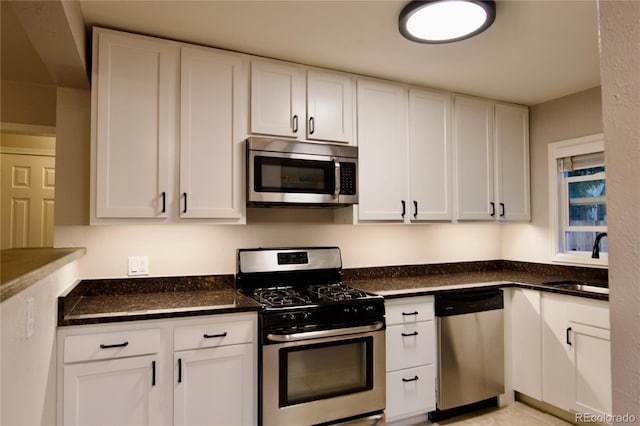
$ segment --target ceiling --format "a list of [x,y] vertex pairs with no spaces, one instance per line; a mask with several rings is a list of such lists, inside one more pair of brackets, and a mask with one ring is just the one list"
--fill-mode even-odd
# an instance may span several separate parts
[[[512,102],[533,105],[600,85],[598,42],[597,1],[565,0],[497,1],[497,17],[492,27],[474,38],[450,44],[430,45],[414,43],[402,38],[397,28],[398,14],[407,1],[360,0],[356,1],[318,0],[278,1],[155,1],[79,0],[87,27],[95,25],[216,47],[295,62]],[[3,8],[2,52],[5,56],[5,21]],[[5,62],[3,57],[3,79],[5,75]],[[17,78],[24,74],[15,71]]]

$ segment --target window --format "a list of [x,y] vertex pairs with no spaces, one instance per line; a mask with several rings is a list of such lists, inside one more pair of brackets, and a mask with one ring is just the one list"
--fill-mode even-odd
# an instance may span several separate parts
[[607,265],[608,242],[606,238],[601,239],[599,245],[599,259],[592,258],[592,251],[597,235],[607,231],[606,190],[606,180],[604,158],[604,146],[602,134],[549,144],[549,185],[551,229],[552,235],[552,260],[560,262],[600,265]]

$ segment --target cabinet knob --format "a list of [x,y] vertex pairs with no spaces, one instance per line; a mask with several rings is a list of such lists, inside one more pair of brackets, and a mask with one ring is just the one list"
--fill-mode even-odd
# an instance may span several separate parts
[[293,133],[297,133],[298,131],[298,115],[294,115],[292,121],[293,126],[292,124]]

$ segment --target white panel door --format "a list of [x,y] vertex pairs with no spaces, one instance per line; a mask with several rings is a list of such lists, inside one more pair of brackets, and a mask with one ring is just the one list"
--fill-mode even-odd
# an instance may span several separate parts
[[242,63],[239,57],[210,49],[181,47],[180,180],[180,218],[240,218],[242,214],[242,149],[243,143],[240,123],[243,117],[241,106],[245,103],[242,76]]
[[517,105],[495,104],[495,113],[496,181],[497,187],[498,219],[502,221],[523,221],[530,220],[530,177],[529,144],[529,108]]
[[570,333],[567,309],[567,305],[573,296],[567,296],[548,293],[543,293],[541,297],[542,322],[542,364],[543,368],[542,383],[542,401],[546,402],[567,411],[573,407],[574,401],[574,369],[572,348],[570,343]]
[[449,220],[453,219],[452,186],[451,181],[453,177],[451,170],[452,164],[452,95],[444,94],[417,89],[410,89],[409,94],[409,143],[411,220]]
[[8,154],[1,154],[2,184],[2,205],[1,209],[2,221],[2,249],[32,247],[53,247],[54,196],[55,188],[55,157],[46,156]]
[[296,65],[267,61],[253,60],[251,64],[251,133],[297,138],[303,138],[305,134],[305,127],[306,117],[304,109],[304,77],[302,72]]
[[511,338],[512,378],[514,390],[525,394],[538,400],[542,400],[542,335],[541,300],[540,291],[524,289],[514,289],[511,305]]
[[456,163],[457,191],[457,219],[464,220],[493,220],[498,212],[494,197],[494,164],[493,149],[494,139],[493,135],[494,107],[492,101],[460,96],[455,96],[454,139]]
[[570,322],[571,332],[571,341],[574,353],[575,377],[575,402],[572,409],[579,413],[587,412],[598,415],[612,415],[611,353],[610,336],[609,330],[578,323]]
[[94,35],[93,101],[96,108],[94,127],[96,174],[96,216],[104,218],[162,218],[167,216],[171,196],[168,182],[169,150],[175,138],[178,77],[178,47],[168,41],[148,38],[101,30],[95,30]]
[[351,142],[353,138],[353,87],[352,78],[342,74],[310,70],[307,74],[307,139],[343,142]]
[[409,213],[408,192],[408,155],[407,116],[408,100],[407,89],[403,86],[367,80],[358,80],[357,85],[358,110],[357,115],[359,158],[359,180],[360,186],[359,195],[358,216],[360,220],[386,220],[403,221]]
[[222,426],[251,425],[255,424],[254,411],[254,397],[257,384],[254,380],[252,343],[222,347],[175,352],[176,380],[174,391],[174,425],[218,425]]
[[121,426],[160,425],[167,424],[167,419],[163,418],[163,406],[160,376],[157,372],[158,367],[155,355],[111,360],[64,365],[63,424],[76,426],[93,425],[117,425]]

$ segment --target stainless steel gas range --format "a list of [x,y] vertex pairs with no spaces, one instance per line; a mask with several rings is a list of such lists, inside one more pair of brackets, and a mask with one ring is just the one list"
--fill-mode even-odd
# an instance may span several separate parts
[[361,424],[384,424],[385,392],[385,330],[383,298],[344,285],[341,281],[341,255],[338,247],[321,248],[249,249],[238,250],[236,282],[237,289],[261,303],[260,386],[260,417],[262,425]]

